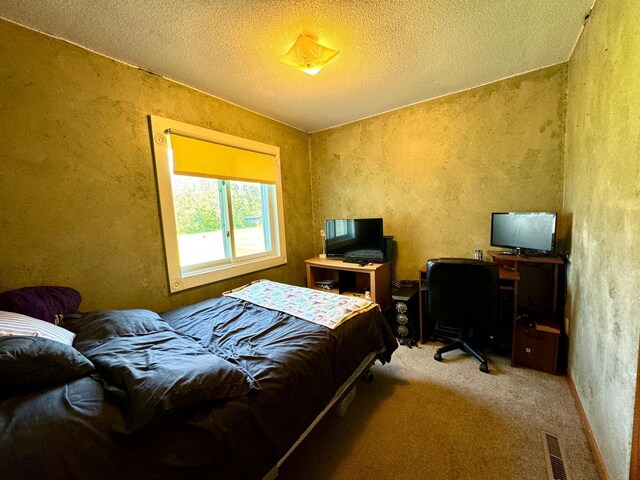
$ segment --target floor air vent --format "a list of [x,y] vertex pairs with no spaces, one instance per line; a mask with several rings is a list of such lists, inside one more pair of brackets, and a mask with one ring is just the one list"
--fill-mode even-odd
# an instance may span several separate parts
[[551,480],[570,480],[570,477],[564,463],[562,447],[560,443],[560,439],[556,436],[547,432],[543,431],[543,440],[547,463],[547,467],[549,478]]

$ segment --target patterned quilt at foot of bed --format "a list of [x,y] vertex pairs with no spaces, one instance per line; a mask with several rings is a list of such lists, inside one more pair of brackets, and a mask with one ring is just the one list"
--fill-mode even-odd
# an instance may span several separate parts
[[276,310],[333,329],[358,314],[377,307],[375,303],[359,298],[340,295],[333,293],[314,290],[307,288],[289,285],[267,280],[258,280],[241,287],[223,293],[223,295],[241,299],[268,309]]

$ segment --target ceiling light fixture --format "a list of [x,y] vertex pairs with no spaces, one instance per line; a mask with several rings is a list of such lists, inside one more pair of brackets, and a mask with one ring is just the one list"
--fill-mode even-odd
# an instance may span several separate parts
[[318,43],[317,40],[307,35],[300,35],[289,51],[280,61],[285,64],[303,71],[308,74],[313,75],[317,74],[325,65],[340,52],[329,48]]

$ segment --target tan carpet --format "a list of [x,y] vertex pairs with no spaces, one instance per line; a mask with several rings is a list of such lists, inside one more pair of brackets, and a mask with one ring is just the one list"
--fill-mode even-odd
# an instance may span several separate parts
[[359,383],[357,395],[343,419],[329,414],[282,466],[278,478],[282,480],[307,479],[423,479],[455,480],[470,479],[548,479],[541,430],[560,436],[565,452],[565,463],[572,479],[600,479],[565,377],[559,377],[523,368],[512,368],[505,357],[491,357],[489,375],[480,372],[477,363],[469,356],[455,352],[445,354],[445,362],[439,363],[432,358],[437,345],[430,344],[414,348],[400,347],[389,365],[373,367],[374,380],[371,384]]

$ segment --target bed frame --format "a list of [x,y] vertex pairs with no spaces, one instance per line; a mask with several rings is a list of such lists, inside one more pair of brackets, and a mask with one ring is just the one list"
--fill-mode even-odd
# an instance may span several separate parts
[[275,480],[278,475],[280,467],[293,452],[303,441],[328,412],[334,409],[334,413],[341,417],[345,414],[351,402],[355,399],[356,393],[356,385],[362,379],[369,384],[373,379],[373,374],[369,371],[378,357],[383,351],[369,353],[349,378],[345,381],[325,407],[318,415],[292,446],[270,471],[261,480]]

